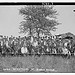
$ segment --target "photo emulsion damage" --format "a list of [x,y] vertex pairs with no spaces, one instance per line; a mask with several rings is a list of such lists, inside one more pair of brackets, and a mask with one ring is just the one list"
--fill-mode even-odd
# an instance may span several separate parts
[[14,3],[10,5],[10,2],[7,6],[6,2],[5,5],[3,4],[0,5],[0,72],[3,73],[74,73],[75,71],[75,28],[75,5],[73,4],[69,5],[63,5],[59,3],[55,5],[54,5],[50,3],[41,3],[41,5],[36,3],[30,4],[23,4],[19,5],[18,3],[16,4]]

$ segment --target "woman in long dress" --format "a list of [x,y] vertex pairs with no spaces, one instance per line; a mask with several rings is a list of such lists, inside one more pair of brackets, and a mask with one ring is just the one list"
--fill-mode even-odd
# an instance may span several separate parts
[[24,43],[22,47],[21,48],[21,52],[23,55],[27,55],[28,53],[28,51],[27,46],[25,40]]

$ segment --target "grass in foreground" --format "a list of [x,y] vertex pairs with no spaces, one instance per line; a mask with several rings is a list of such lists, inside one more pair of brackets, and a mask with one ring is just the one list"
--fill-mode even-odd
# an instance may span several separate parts
[[[53,70],[53,69],[57,72],[75,72],[75,57],[70,57],[69,59],[65,57],[66,58],[64,58],[60,56],[50,55],[51,56],[47,55],[43,55],[39,57],[37,56],[28,56],[20,57],[22,56],[16,57],[15,56],[13,57],[9,56],[11,57],[7,56],[9,57],[0,57],[0,72],[48,72],[50,72],[45,69]],[[36,71],[35,70],[38,69],[43,69],[43,71],[38,71],[40,70]],[[29,69],[27,70],[25,71],[25,69]],[[53,72],[55,71],[50,71]],[[6,70],[3,70],[4,69]]]

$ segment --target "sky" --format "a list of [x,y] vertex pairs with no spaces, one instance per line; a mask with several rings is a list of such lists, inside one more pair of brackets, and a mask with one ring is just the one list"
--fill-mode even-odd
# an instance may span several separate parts
[[52,33],[56,34],[60,34],[70,32],[74,34],[75,34],[75,12],[73,10],[75,9],[75,5],[57,5],[59,6],[55,6],[56,11],[57,10],[59,15],[57,16],[58,20],[59,23],[63,23],[56,27],[59,29],[55,30],[57,31]]
[[[0,35],[11,36],[11,35],[16,36],[25,36],[23,34],[19,34],[19,30],[20,32],[19,27],[20,23],[23,19],[23,17],[19,14],[19,10],[17,9],[21,9],[20,8],[25,6],[20,6],[16,5],[18,6],[0,6]],[[55,35],[56,34],[60,34],[70,32],[74,34],[75,34],[75,12],[72,11],[75,9],[75,5],[57,5],[53,8],[56,9],[58,12],[57,18],[59,19],[57,19],[59,23],[63,23],[56,27],[59,28],[55,31],[57,32],[53,32],[51,33]]]

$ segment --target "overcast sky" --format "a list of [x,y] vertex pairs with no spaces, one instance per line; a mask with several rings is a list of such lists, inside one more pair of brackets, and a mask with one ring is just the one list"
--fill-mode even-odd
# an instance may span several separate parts
[[[19,27],[20,23],[23,19],[24,18],[20,15],[19,14],[19,10],[17,9],[19,9],[24,6],[0,6],[0,35],[11,36],[9,35],[17,36],[21,35],[17,32],[19,32]],[[70,32],[74,34],[75,34],[75,12],[74,14],[73,9],[75,9],[75,5],[58,5],[54,7],[56,8],[55,9],[58,11],[59,15],[57,17],[59,22],[61,23],[63,23],[56,28],[58,28],[56,32],[53,32],[53,34],[58,34]]]

